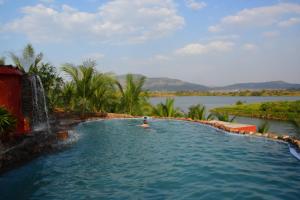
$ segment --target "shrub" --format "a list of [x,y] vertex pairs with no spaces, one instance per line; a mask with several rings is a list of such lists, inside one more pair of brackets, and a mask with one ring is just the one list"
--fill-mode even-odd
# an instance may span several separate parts
[[206,114],[206,107],[204,105],[198,104],[196,105],[190,106],[189,108],[188,117],[193,119],[196,120],[209,120],[213,119],[213,115],[211,114],[210,113],[207,117]]
[[269,131],[270,127],[269,123],[266,121],[262,122],[258,127],[258,132],[261,133],[265,133]]
[[243,105],[243,102],[240,100],[239,100],[234,104],[239,105]]
[[1,136],[8,133],[8,132],[13,130],[14,129],[16,125],[16,121],[15,117],[14,117],[5,109],[1,107],[0,108],[0,136]]

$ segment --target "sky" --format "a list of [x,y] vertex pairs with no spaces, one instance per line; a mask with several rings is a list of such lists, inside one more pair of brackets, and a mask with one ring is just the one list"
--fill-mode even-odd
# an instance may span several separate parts
[[59,69],[62,64],[67,63],[79,64],[88,59],[93,59],[97,61],[97,69],[102,72],[113,72],[117,74],[136,73],[143,74],[150,77],[168,77],[211,86],[219,86],[244,82],[259,82],[280,80],[292,83],[300,83],[300,0],[133,0],[0,0],[0,56],[5,56],[10,64],[9,51],[20,55],[25,45],[31,43],[37,52],[43,52],[45,62],[49,62]]

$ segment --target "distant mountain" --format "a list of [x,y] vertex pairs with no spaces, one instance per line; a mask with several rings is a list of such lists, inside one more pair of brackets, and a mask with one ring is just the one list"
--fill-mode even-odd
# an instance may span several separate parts
[[272,89],[300,89],[300,84],[293,84],[282,81],[269,81],[271,82],[266,82],[248,83],[242,83],[234,84],[222,87],[216,87],[212,89],[216,90],[253,90]]
[[[151,91],[223,91],[246,90],[251,90],[274,89],[300,89],[300,84],[294,84],[281,81],[260,82],[254,83],[239,83],[221,87],[209,87],[204,85],[187,82],[177,79],[168,78],[164,77],[154,78],[147,77],[145,84],[143,88]],[[117,76],[117,78],[123,86],[125,82],[126,75]],[[138,74],[134,74],[134,77],[140,77],[144,75]]]
[[[144,89],[146,89],[152,91],[206,91],[210,90],[210,88],[206,86],[198,84],[187,82],[181,80],[169,78],[161,77],[157,78],[153,78],[147,77],[144,87]],[[122,76],[117,76],[117,78],[123,86],[124,82],[125,84],[126,75],[120,75]],[[134,74],[134,77],[139,77],[144,76],[139,74]]]

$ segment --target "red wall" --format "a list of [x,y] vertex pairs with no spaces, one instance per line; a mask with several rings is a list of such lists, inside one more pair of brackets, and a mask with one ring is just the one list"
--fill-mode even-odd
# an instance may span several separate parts
[[24,118],[22,112],[22,95],[21,97],[22,91],[22,73],[18,70],[14,68],[11,66],[0,66],[0,106],[4,107],[13,115],[18,119],[17,128],[17,132],[21,133],[24,132]]

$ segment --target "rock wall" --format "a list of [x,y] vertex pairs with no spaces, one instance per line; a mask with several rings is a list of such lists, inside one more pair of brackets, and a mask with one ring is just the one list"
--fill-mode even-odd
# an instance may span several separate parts
[[25,118],[29,119],[31,125],[32,113],[33,108],[32,101],[32,88],[30,78],[31,77],[27,75],[23,75],[22,80],[22,112]]

